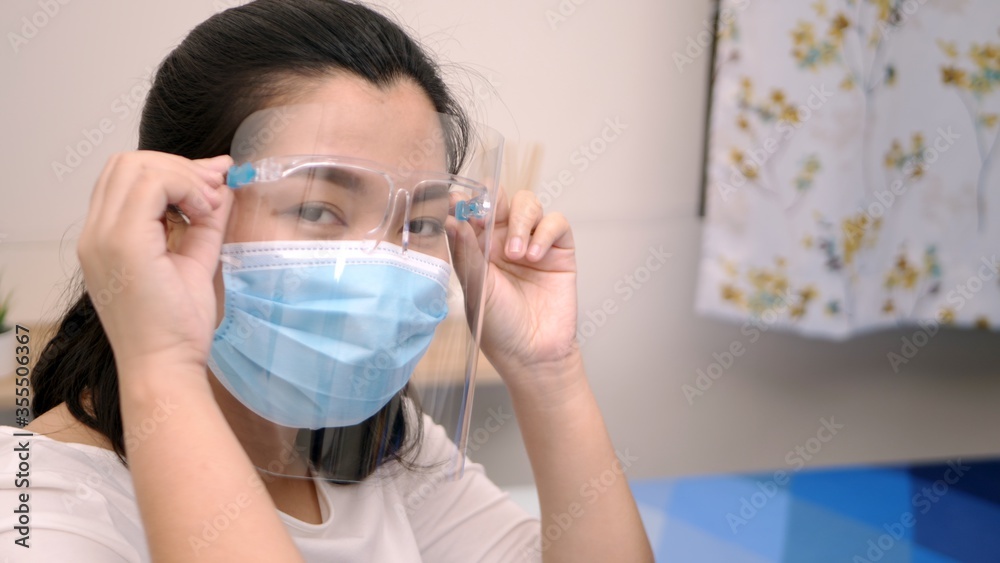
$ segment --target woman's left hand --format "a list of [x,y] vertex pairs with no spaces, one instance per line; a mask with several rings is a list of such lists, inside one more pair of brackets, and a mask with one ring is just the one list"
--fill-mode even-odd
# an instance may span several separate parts
[[[488,270],[484,286],[486,295],[481,348],[508,385],[523,383],[517,379],[529,373],[536,376],[547,372],[556,377],[580,359],[576,339],[577,299],[575,251],[572,231],[566,218],[560,213],[545,214],[537,197],[529,191],[517,191],[509,205],[501,188],[497,204],[493,242],[489,258],[491,266]],[[463,234],[467,237],[471,234],[467,229]]]

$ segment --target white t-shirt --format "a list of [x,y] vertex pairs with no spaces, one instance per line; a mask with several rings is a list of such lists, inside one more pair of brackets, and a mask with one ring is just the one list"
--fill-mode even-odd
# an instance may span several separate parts
[[[279,513],[306,562],[352,561],[400,562],[519,562],[535,559],[540,539],[540,525],[489,480],[480,464],[467,461],[463,477],[457,481],[442,479],[440,472],[413,472],[397,467],[380,469],[362,483],[342,486],[317,481],[323,522],[315,526]],[[41,435],[22,437],[13,435],[24,430],[0,425],[0,562],[6,556],[16,562],[134,563],[151,561],[129,472],[111,451],[98,447],[56,441]],[[455,447],[441,427],[425,416],[424,439],[417,459],[418,463],[450,458]],[[14,543],[23,536],[15,528],[23,514],[19,494],[28,493],[28,549]],[[19,450],[28,441],[28,487],[19,487]],[[192,562],[196,558],[196,542],[192,543]],[[211,539],[211,525],[202,536]],[[217,526],[225,525],[222,516]]]

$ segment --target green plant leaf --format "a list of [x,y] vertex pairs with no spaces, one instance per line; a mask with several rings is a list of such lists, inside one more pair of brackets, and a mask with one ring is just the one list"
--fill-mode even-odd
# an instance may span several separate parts
[[[7,293],[2,302],[0,302],[0,333],[7,332],[11,327],[6,326],[5,320],[8,312],[13,291]],[[0,281],[2,281],[2,271],[0,271]]]

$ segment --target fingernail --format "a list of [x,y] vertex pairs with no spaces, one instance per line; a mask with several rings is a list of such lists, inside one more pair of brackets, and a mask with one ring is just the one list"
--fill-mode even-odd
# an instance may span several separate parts
[[540,245],[536,244],[532,245],[531,245],[528,251],[528,255],[532,257],[537,257],[541,254],[541,249]]
[[508,243],[508,253],[513,255],[518,253],[522,251],[523,246],[523,242],[520,237],[512,237]]

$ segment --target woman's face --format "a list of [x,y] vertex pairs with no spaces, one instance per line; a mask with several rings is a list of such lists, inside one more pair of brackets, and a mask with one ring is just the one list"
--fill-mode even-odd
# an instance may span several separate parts
[[[412,80],[403,79],[384,89],[352,75],[338,75],[325,80],[290,106],[268,109],[257,122],[238,131],[233,147],[237,163],[298,155],[319,155],[377,162],[395,181],[391,190],[382,175],[364,168],[308,168],[277,181],[246,185],[234,191],[234,201],[225,238],[226,243],[278,240],[360,240],[372,237],[372,226],[379,226],[377,238],[401,245],[404,220],[410,228],[410,249],[448,261],[447,242],[442,217],[448,214],[449,200],[447,190],[431,183],[414,187],[414,170],[446,172],[447,160],[441,119],[424,91]],[[168,223],[168,246],[174,248],[182,237],[186,226]],[[218,319],[222,319],[223,291],[221,272],[214,277],[218,307]],[[402,188],[410,195],[409,216],[406,216],[405,194],[396,194]]]

